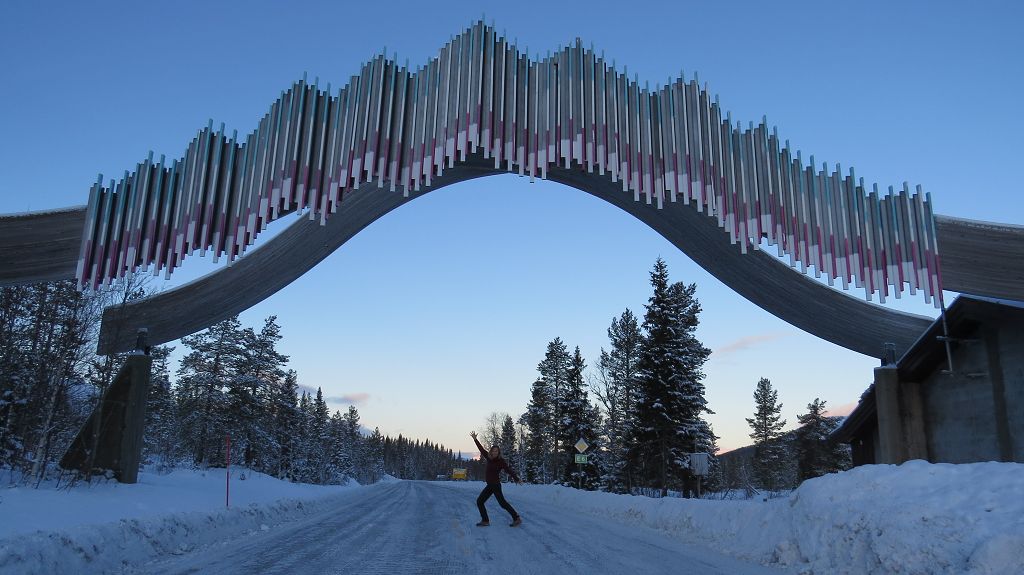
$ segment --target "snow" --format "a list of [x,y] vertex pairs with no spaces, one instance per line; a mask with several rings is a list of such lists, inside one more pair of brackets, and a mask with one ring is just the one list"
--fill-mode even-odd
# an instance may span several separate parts
[[[649,543],[664,552],[704,557],[730,572],[716,556],[801,573],[951,573],[990,574],[1024,573],[1024,465],[1011,463],[939,464],[914,461],[903,464],[864,466],[808,481],[785,497],[763,501],[659,499],[582,491],[560,486],[506,486],[506,497],[525,517],[524,529],[536,531],[528,539],[511,541],[498,533],[473,531],[475,496],[483,484],[454,482],[402,482],[389,477],[376,486],[315,486],[289,483],[249,472],[244,482],[232,476],[232,508],[224,509],[224,470],[176,471],[169,475],[141,474],[139,485],[104,484],[63,489],[0,488],[0,573],[48,573],[145,571],[153,561],[205,566],[233,556],[231,566],[252,562],[268,541],[303,541],[317,524],[348,547],[368,536],[357,528],[366,515],[366,528],[386,539],[389,533],[432,548],[485,536],[489,551],[479,551],[474,543],[455,558],[436,548],[439,564],[483,569],[487,557],[527,557],[544,564],[544,541],[581,531],[565,544],[583,546],[580,562],[592,551],[596,564],[630,559],[601,557],[605,549],[623,553]],[[375,547],[344,558],[316,555],[318,561],[373,562]],[[416,555],[387,558],[416,571]],[[438,526],[438,530],[409,529],[428,521]],[[278,553],[307,553],[286,545]],[[494,519],[506,519],[493,504]]]
[[321,501],[311,506],[310,501],[358,493],[354,481],[346,486],[319,486],[281,481],[267,475],[239,469],[232,469],[230,488],[230,508],[225,508],[225,473],[224,469],[196,470],[179,469],[165,475],[142,471],[136,485],[123,485],[112,481],[57,489],[46,485],[38,489],[18,487],[0,489],[0,573],[46,573],[101,572],[119,570],[122,564],[134,564],[168,553],[180,553],[199,546],[268,529],[320,509]]
[[434,481],[402,481],[359,489],[360,495],[277,530],[257,533],[231,545],[217,545],[182,556],[167,558],[138,567],[138,572],[168,574],[214,573],[220,575],[349,573],[390,575],[411,573],[434,574],[498,574],[535,575],[603,574],[658,575],[686,572],[708,575],[770,575],[777,570],[736,560],[698,545],[687,545],[651,528],[613,521],[603,517],[565,510],[530,500],[527,495],[534,487],[509,485],[505,494],[525,519],[522,527],[508,528],[510,517],[491,499],[491,527],[483,528],[474,525],[479,519],[474,500],[484,484]]
[[1024,465],[1012,463],[940,464],[912,461],[898,466],[882,465],[864,466],[810,480],[782,499],[743,501],[665,499],[583,492],[557,486],[537,486],[515,496],[559,507],[662,530],[687,543],[698,543],[743,560],[793,569],[799,573],[948,573],[995,574],[1024,573]]

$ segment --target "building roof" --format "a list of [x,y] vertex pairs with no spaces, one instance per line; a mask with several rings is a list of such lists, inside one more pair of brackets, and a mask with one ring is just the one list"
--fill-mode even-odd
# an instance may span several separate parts
[[872,383],[862,395],[857,406],[845,419],[841,425],[830,434],[830,440],[837,443],[847,443],[851,442],[858,431],[876,415],[874,384]]
[[[928,376],[942,363],[946,361],[945,341],[941,338],[948,332],[950,339],[966,336],[986,320],[1005,317],[1009,314],[1024,318],[1024,302],[971,295],[959,295],[945,311],[946,328],[943,324],[943,316],[938,317],[896,363],[900,381],[920,381]],[[858,405],[839,428],[832,433],[831,438],[838,442],[849,442],[857,433],[876,413],[874,387],[873,383],[862,395]]]

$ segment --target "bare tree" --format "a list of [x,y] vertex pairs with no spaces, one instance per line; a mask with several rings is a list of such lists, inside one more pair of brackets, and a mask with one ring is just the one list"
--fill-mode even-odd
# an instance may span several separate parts
[[504,412],[491,412],[485,419],[479,431],[481,442],[485,447],[488,447],[500,444],[502,430],[502,426],[508,414]]

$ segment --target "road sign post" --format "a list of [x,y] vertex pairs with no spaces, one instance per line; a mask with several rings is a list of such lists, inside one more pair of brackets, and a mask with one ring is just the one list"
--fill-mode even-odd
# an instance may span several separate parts
[[697,497],[700,498],[701,494],[701,484],[704,477],[708,475],[709,471],[710,457],[708,453],[691,453],[689,456],[690,472],[697,477]]
[[589,448],[589,444],[581,437],[574,446],[579,453],[575,455],[575,462],[577,465],[578,473],[578,489],[582,489],[582,464],[587,464],[587,456],[584,452]]
[[226,484],[225,502],[226,508],[230,508],[230,467],[231,445],[230,435],[225,435],[225,468]]

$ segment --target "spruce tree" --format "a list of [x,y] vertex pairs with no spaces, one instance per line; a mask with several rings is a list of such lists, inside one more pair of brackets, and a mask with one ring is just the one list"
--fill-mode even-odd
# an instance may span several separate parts
[[170,377],[169,356],[174,347],[158,346],[151,349],[152,367],[147,403],[144,439],[144,461],[155,464],[162,469],[173,467],[177,461],[178,441],[178,426],[175,400],[172,391]]
[[323,397],[322,389],[318,387],[315,398],[312,402],[311,420],[307,439],[312,450],[308,455],[309,464],[314,483],[322,484],[327,483],[330,459],[329,449],[331,442],[329,422],[330,418],[329,411]]
[[516,432],[514,423],[511,417],[506,414],[502,424],[500,437],[498,443],[501,449],[502,455],[513,469],[517,468],[518,460],[518,455],[516,451]]
[[778,403],[778,395],[768,378],[760,378],[754,391],[755,411],[754,418],[745,418],[752,430],[750,437],[755,441],[754,470],[754,477],[760,487],[770,491],[780,489],[785,462],[785,447],[780,440],[782,436],[782,429],[787,422],[781,418],[782,403]]
[[313,420],[312,409],[312,403],[309,393],[303,389],[298,404],[298,421],[295,445],[295,453],[293,459],[294,471],[297,481],[304,482],[314,482],[313,465],[313,457],[317,447],[311,440],[311,429]]
[[549,427],[543,432],[547,443],[545,450],[546,467],[549,471],[553,480],[561,478],[567,465],[562,454],[565,449],[565,430],[567,423],[565,417],[567,406],[566,391],[571,363],[571,358],[566,345],[560,338],[556,338],[548,343],[544,359],[538,365],[538,372],[548,391]]
[[360,416],[357,409],[354,405],[350,405],[343,417],[344,425],[343,442],[342,447],[351,463],[349,475],[364,483],[368,482],[365,472],[369,466],[369,462],[360,430]]
[[849,447],[831,442],[829,436],[839,425],[838,418],[831,418],[825,415],[826,401],[815,398],[807,407],[807,413],[797,416],[800,427],[796,430],[794,441],[797,463],[798,480],[801,481],[846,469],[849,465]]
[[526,412],[523,416],[528,433],[525,452],[526,480],[532,483],[547,483],[551,477],[547,458],[551,423],[551,413],[549,392],[548,387],[542,378],[537,378],[531,388],[531,399]]
[[669,284],[667,265],[659,257],[650,275],[653,293],[647,305],[643,326],[646,336],[638,367],[640,394],[635,423],[631,433],[631,458],[648,484],[658,487],[664,497],[671,483],[681,483],[688,475],[688,453],[694,451],[706,438],[707,428],[702,422],[702,415],[710,412],[704,395],[703,366],[711,352],[696,338],[695,332],[699,322],[700,305],[694,296],[696,285]]
[[596,451],[597,445],[596,429],[597,425],[595,410],[589,401],[584,381],[585,363],[579,348],[576,347],[572,356],[563,395],[563,418],[559,433],[562,446],[562,455],[564,466],[562,481],[571,486],[582,486],[592,490],[597,476],[594,464],[589,463],[583,467],[575,463],[575,445],[581,438],[592,446],[591,450]]
[[[385,439],[378,428],[375,428],[373,432],[367,439],[367,450],[369,466],[368,465],[369,482],[374,483],[381,480],[384,476],[385,470],[384,452],[385,448]],[[444,464],[444,468],[451,467],[450,462],[451,458],[449,453]],[[446,474],[446,471],[441,472]]]
[[329,433],[330,439],[329,444],[325,447],[328,459],[327,483],[341,483],[347,478],[355,478],[357,469],[353,459],[348,436],[348,427],[340,410],[336,410],[330,418],[329,425]]
[[191,452],[194,462],[200,465],[224,465],[223,445],[224,437],[229,431],[227,424],[228,400],[224,389],[237,373],[236,368],[241,362],[244,351],[243,333],[238,318],[235,316],[216,324],[202,332],[181,338],[182,343],[191,350],[181,361],[178,371],[176,394],[178,401],[182,440],[186,449]]
[[602,432],[606,442],[602,455],[602,467],[601,484],[603,489],[618,493],[630,492],[633,484],[627,456],[631,448],[632,427],[635,422],[639,391],[638,382],[638,365],[643,345],[643,336],[636,318],[628,308],[619,317],[613,318],[607,333],[611,349],[607,351],[602,348],[598,366],[598,386],[595,392],[604,412]]
[[278,450],[276,462],[276,467],[273,471],[278,478],[296,480],[295,472],[296,462],[301,459],[300,455],[302,419],[302,414],[299,409],[297,374],[294,370],[289,370],[285,375],[280,384],[275,387],[272,395],[273,425],[273,432]]

